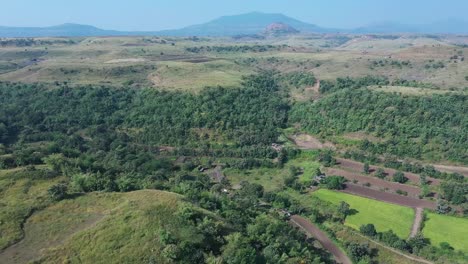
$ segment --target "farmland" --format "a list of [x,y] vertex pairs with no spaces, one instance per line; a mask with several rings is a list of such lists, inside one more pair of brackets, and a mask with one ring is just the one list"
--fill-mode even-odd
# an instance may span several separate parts
[[430,239],[432,244],[439,244],[443,242],[449,243],[454,249],[465,251],[468,247],[468,242],[466,238],[468,235],[468,220],[466,219],[450,216],[446,216],[432,213],[428,212],[426,215],[426,219],[424,225],[423,233],[426,237]]
[[321,199],[336,204],[342,201],[344,201],[350,204],[351,208],[357,211],[346,218],[345,224],[353,228],[358,230],[361,226],[369,223],[373,223],[378,231],[383,231],[392,230],[400,237],[405,238],[409,235],[414,216],[414,211],[409,208],[390,204],[357,196],[326,190],[319,190],[311,194]]

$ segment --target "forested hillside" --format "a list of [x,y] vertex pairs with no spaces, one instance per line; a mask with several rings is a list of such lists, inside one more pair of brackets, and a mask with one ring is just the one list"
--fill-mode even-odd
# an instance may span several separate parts
[[369,133],[385,140],[378,142],[364,141],[361,148],[376,154],[391,154],[403,157],[431,160],[449,160],[468,163],[468,118],[466,114],[468,110],[467,96],[462,94],[449,95],[415,96],[409,96],[371,91],[367,89],[357,89],[367,84],[378,84],[375,78],[369,82],[352,82],[348,85],[330,85],[323,91],[328,95],[314,103],[297,103],[293,107],[289,117],[291,123],[299,123],[305,130],[315,134],[330,135],[361,131]]

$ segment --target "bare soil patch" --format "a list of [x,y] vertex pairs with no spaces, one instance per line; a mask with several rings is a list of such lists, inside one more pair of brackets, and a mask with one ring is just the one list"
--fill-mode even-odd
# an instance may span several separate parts
[[[352,170],[358,172],[364,171],[363,170],[364,163],[363,165],[363,163],[347,159],[339,158],[337,158],[337,162],[338,162],[340,167]],[[420,176],[417,174],[412,173],[408,172],[404,172],[405,176],[409,179],[409,181],[415,184],[419,184],[420,182]],[[440,185],[440,180],[438,179],[432,178],[430,177],[426,177],[427,182],[428,180],[429,185]],[[385,168],[383,168],[387,176],[392,176],[396,171],[395,169]],[[371,173],[375,172],[379,167],[377,166],[370,166]]]
[[308,220],[302,217],[297,215],[292,215],[290,221],[290,223],[295,226],[298,227],[308,235],[313,237],[319,241],[323,248],[329,251],[334,257],[337,263],[352,264],[352,262],[344,252],[340,248],[336,246],[328,236],[317,227]]
[[340,192],[342,192],[360,196],[381,201],[409,207],[420,208],[435,209],[436,205],[435,202],[408,197],[379,191],[364,187],[348,183],[347,183],[345,189]]
[[121,59],[115,59],[104,62],[107,64],[124,63],[130,63],[141,62],[145,62],[146,60],[142,58],[125,58]]
[[291,136],[290,135],[290,139],[301,149],[307,150],[308,149],[322,149],[327,148],[336,149],[336,147],[330,142],[323,142],[323,143],[318,139],[310,135],[306,134],[299,134]]
[[371,176],[366,176],[356,173],[336,168],[330,168],[325,171],[329,175],[335,175],[342,176],[351,181],[356,180],[358,181],[358,184],[370,183],[371,185],[367,188],[375,189],[380,191],[388,189],[390,191],[394,193],[398,190],[406,191],[410,196],[414,197],[418,197],[420,193],[420,189],[417,187],[388,181]]

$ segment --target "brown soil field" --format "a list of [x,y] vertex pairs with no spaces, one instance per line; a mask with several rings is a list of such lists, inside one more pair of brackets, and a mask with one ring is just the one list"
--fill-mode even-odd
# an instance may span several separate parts
[[413,186],[392,182],[375,177],[371,176],[364,176],[357,173],[352,172],[336,168],[330,168],[326,170],[327,175],[333,175],[342,176],[351,181],[356,180],[358,181],[358,184],[370,183],[372,185],[367,188],[375,189],[381,191],[383,189],[387,189],[394,194],[398,189],[407,192],[409,196],[416,197],[421,193],[420,188]]
[[390,193],[383,192],[356,185],[348,183],[345,189],[340,192],[342,192],[360,196],[381,201],[409,207],[415,208],[419,208],[436,209],[436,203],[430,201],[413,198]]
[[[339,166],[348,169],[350,169],[357,172],[361,172],[363,169],[364,164],[363,163],[347,159],[341,158],[337,158],[337,162],[339,163]],[[409,179],[410,182],[417,184],[419,184],[420,180],[420,176],[417,174],[412,173],[408,172],[404,172],[405,176]],[[435,178],[427,177],[427,182],[428,180],[429,185],[440,185],[440,180]],[[383,168],[387,176],[391,176],[398,170],[388,168]],[[370,170],[372,174],[374,172],[380,167],[376,166],[370,166]]]

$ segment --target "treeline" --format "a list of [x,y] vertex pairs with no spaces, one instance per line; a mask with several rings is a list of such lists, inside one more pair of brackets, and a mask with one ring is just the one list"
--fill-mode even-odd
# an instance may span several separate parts
[[287,45],[275,46],[277,45],[233,45],[229,46],[210,46],[190,47],[186,48],[186,51],[193,53],[210,52],[215,52],[219,53],[226,52],[239,52],[243,53],[250,52],[257,52],[278,51],[284,49],[288,47]]
[[71,39],[66,39],[46,40],[42,39],[24,38],[15,38],[13,39],[0,39],[0,46],[4,47],[9,46],[22,47],[39,46],[48,45],[61,44],[65,44],[69,45],[76,44],[76,41],[75,41]]
[[403,157],[405,156],[419,159],[438,160],[449,160],[468,163],[468,118],[467,114],[468,110],[467,95],[434,95],[430,97],[404,96],[379,92],[374,92],[364,89],[356,89],[371,83],[377,84],[386,80],[371,77],[363,79],[356,80],[348,79],[339,79],[335,85],[331,85],[329,91],[338,91],[314,103],[295,103],[289,116],[291,123],[299,123],[305,130],[315,134],[330,135],[361,131],[369,133],[386,140],[378,142],[365,141],[361,149],[374,154],[390,154]]

